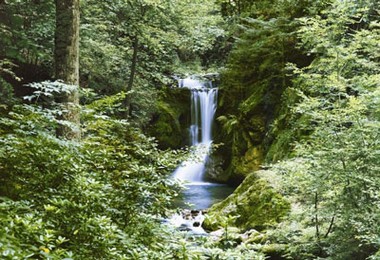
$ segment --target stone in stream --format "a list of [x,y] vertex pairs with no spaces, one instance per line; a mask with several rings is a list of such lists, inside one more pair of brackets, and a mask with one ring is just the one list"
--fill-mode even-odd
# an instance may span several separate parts
[[207,235],[206,231],[202,228],[202,224],[205,218],[205,217],[202,210],[192,210],[184,209],[180,214],[176,214],[171,217],[168,222],[179,230],[181,231],[185,231],[190,232],[197,235]]
[[200,222],[194,222],[193,225],[195,227],[199,227],[201,225]]

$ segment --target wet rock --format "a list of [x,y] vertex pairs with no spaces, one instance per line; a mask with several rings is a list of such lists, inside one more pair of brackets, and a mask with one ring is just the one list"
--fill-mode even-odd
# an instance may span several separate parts
[[185,224],[181,224],[178,228],[179,231],[184,231],[188,232],[192,230],[189,226]]
[[190,232],[197,235],[203,235],[207,234],[205,230],[202,228],[202,224],[205,218],[202,211],[200,210],[181,210],[183,211],[178,214],[176,214],[171,217],[168,221],[168,223],[172,225],[178,229],[178,230],[183,231]]

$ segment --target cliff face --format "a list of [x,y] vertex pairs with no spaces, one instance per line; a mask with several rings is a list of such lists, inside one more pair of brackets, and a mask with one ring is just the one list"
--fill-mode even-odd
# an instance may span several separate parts
[[[250,109],[242,112],[242,109],[249,100],[239,100],[227,91],[222,91],[218,109],[216,133],[214,143],[223,145],[214,152],[213,156],[223,162],[222,165],[223,170],[211,176],[218,181],[225,181],[231,184],[238,184],[252,172],[259,170],[263,164],[270,163],[286,158],[289,154],[291,149],[290,144],[296,135],[289,126],[290,115],[288,110],[288,105],[296,100],[296,95],[291,90],[284,87],[274,91],[270,89],[265,91],[259,91],[255,94],[255,100],[250,100]],[[239,104],[237,109],[231,106],[232,102]]]
[[220,181],[226,181],[232,184],[240,184],[234,192],[225,200],[212,206],[209,210],[210,220],[205,222],[205,227],[212,230],[218,229],[224,221],[221,216],[236,216],[229,225],[237,227],[242,231],[251,229],[264,230],[280,222],[290,211],[290,203],[281,195],[281,190],[275,186],[276,176],[269,170],[261,170],[265,164],[275,162],[291,155],[291,144],[300,134],[290,128],[290,113],[288,106],[297,99],[297,95],[289,88],[280,93],[276,93],[270,101],[264,98],[265,94],[257,98],[258,103],[249,116],[233,117],[226,117],[220,116],[218,123],[222,125],[222,132],[217,135],[216,143],[221,140],[217,138],[225,138],[227,145],[215,152],[215,157],[225,158],[223,171],[219,171],[219,175],[213,176]]

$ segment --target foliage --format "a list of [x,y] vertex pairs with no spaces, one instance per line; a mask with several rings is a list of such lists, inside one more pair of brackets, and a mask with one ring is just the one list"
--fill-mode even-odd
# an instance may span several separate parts
[[[158,108],[152,100],[158,99],[158,87],[176,84],[172,78],[172,74],[188,72],[187,65],[202,59],[202,65],[207,67],[223,60],[224,55],[219,55],[219,41],[224,38],[225,31],[221,27],[223,22],[213,1],[195,3],[194,1],[145,1],[137,0],[107,1],[87,0],[81,2],[81,16],[80,81],[81,87],[92,88],[99,94],[111,95],[121,91],[130,93],[125,97],[131,100],[132,118],[138,126],[145,127]],[[53,50],[55,22],[55,13],[54,2],[45,0],[41,1],[1,1],[0,6],[0,42],[2,47],[0,51],[0,60],[7,59],[22,67],[12,69],[23,80],[18,83],[6,78],[18,94],[22,84],[54,78],[53,67]],[[132,83],[134,91],[130,92],[129,87]],[[136,51],[136,62],[133,58]],[[137,49],[133,48],[137,41]]]
[[[219,110],[222,115],[218,119],[223,127],[223,134],[218,138],[229,140],[228,144],[231,148],[231,159],[229,169],[234,169],[244,162],[242,159],[252,146],[262,151],[264,155],[254,162],[258,164],[262,164],[268,151],[276,136],[270,134],[271,125],[280,114],[281,110],[281,101],[284,91],[292,84],[290,71],[287,65],[290,62],[303,66],[309,62],[309,58],[301,53],[297,46],[298,41],[295,32],[300,25],[295,18],[310,15],[312,6],[317,7],[318,3],[307,1],[263,1],[253,3],[249,1],[220,1],[223,7],[233,3],[229,8],[242,10],[228,11],[229,15],[240,18],[235,20],[236,28],[234,33],[236,41],[228,59],[226,68],[222,71]],[[269,160],[278,156],[268,156]]]
[[[1,146],[0,150],[1,224],[0,249],[3,256],[10,259],[19,259],[27,257],[45,257],[50,259],[75,258],[97,259],[101,258],[128,259],[133,250],[148,250],[155,237],[151,232],[158,224],[155,216],[163,215],[171,203],[171,198],[176,195],[175,181],[166,178],[177,163],[174,153],[158,151],[154,140],[146,137],[138,130],[125,121],[116,119],[109,115],[109,108],[118,103],[121,99],[117,96],[112,100],[98,100],[92,103],[84,110],[83,125],[85,136],[82,143],[78,143],[60,140],[55,137],[55,129],[57,121],[53,115],[54,106],[47,110],[34,105],[15,105],[10,113],[1,119],[0,138]],[[54,85],[47,89],[54,89]]]
[[[348,1],[335,1],[331,7],[323,11],[323,16],[301,19],[303,25],[298,32],[304,49],[316,57],[309,66],[295,70],[295,81],[300,99],[291,111],[297,120],[294,126],[309,135],[295,145],[294,159],[282,162],[274,166],[276,170],[283,178],[283,188],[297,206],[288,222],[297,223],[297,228],[294,233],[287,234],[284,242],[292,245],[288,251],[288,257],[302,259],[309,257],[329,257],[335,259],[364,259],[377,252],[379,247],[378,240],[378,223],[380,195],[378,189],[380,182],[378,175],[379,171],[379,115],[378,110],[379,80],[379,67],[377,50],[380,34],[378,16],[374,15],[373,0],[359,3]],[[274,237],[280,238],[285,236],[278,230]]]
[[54,24],[54,5],[52,1],[42,0],[44,1],[31,1],[33,0],[21,1],[12,0],[10,1],[4,1],[0,4],[4,13],[4,15],[1,20],[1,28],[0,32],[2,36],[0,41],[3,48],[0,50],[0,58],[7,58],[14,61],[36,64],[47,63],[52,64]]
[[7,76],[13,78],[17,80],[20,80],[14,73],[12,70],[15,65],[10,61],[6,59],[2,60],[0,60],[0,103],[6,105],[10,105],[16,101],[13,93],[13,89],[11,85],[3,78]]
[[[219,117],[227,135],[233,142],[233,153],[245,156],[251,145],[257,145],[256,140],[263,141],[269,148],[269,155],[271,161],[284,160],[272,165],[271,170],[263,172],[271,178],[270,171],[281,178],[276,187],[292,204],[291,215],[274,229],[268,229],[264,238],[259,243],[264,253],[264,245],[283,245],[279,256],[291,259],[376,259],[379,249],[378,224],[379,184],[379,99],[379,6],[377,1],[363,1],[328,1],[309,6],[307,15],[301,17],[299,11],[294,17],[299,17],[287,31],[281,30],[270,33],[270,25],[288,16],[284,13],[291,5],[300,4],[299,1],[285,1],[290,5],[277,10],[277,3],[273,10],[281,11],[276,19],[270,19],[269,11],[259,14],[256,4],[240,16],[247,16],[249,10],[261,19],[243,19],[251,22],[250,28],[246,26],[231,54],[227,68],[224,89],[225,95],[221,106],[231,114]],[[266,114],[265,119],[274,118],[272,126],[267,120],[261,137],[248,139],[254,132],[250,120],[268,112],[269,108],[274,114]],[[271,104],[282,104],[278,111],[261,105],[268,101],[266,91],[275,94],[275,87],[284,89]],[[281,52],[281,46],[271,45],[270,38],[282,34],[289,44],[285,48],[286,52]],[[245,197],[224,207],[231,210],[246,206],[242,201]],[[288,55],[289,48],[297,51],[299,56]],[[254,37],[262,32],[268,33],[264,39]],[[235,160],[235,170],[244,163]],[[279,62],[275,60],[282,54],[285,59]],[[234,194],[241,193],[242,185]],[[223,212],[221,208],[216,214]],[[276,40],[275,45],[282,41]],[[232,1],[241,3],[245,1]]]
[[[214,1],[206,0],[208,1],[192,1],[186,0],[188,1],[178,1],[178,7],[177,11],[180,15],[178,22],[178,26],[179,34],[177,52],[180,62],[184,63],[185,67],[181,66],[181,64],[175,64],[179,67],[175,69],[176,72],[188,74],[190,71],[199,73],[213,66],[215,62],[220,67],[225,61],[225,57],[229,51],[230,47],[229,40],[229,32],[226,28],[218,7]],[[196,66],[192,65],[194,62]]]
[[[164,76],[162,72],[168,70],[169,63],[173,58],[173,42],[176,38],[174,25],[171,23],[170,19],[174,14],[173,6],[167,1],[123,1],[110,3],[89,0],[82,3],[83,9],[83,19],[82,23],[83,31],[83,36],[81,40],[86,44],[82,50],[85,59],[82,60],[83,73],[89,79],[88,84],[98,87],[106,88],[100,84],[108,80],[109,75],[114,75],[114,79],[110,82],[113,90],[103,89],[104,93],[117,91],[125,87],[131,67],[132,53],[132,47],[134,39],[138,37],[139,41],[138,66],[139,74],[144,74],[145,79],[158,82],[167,82],[168,79]],[[163,10],[167,11],[166,15],[163,14]],[[99,36],[94,38],[95,33]]]

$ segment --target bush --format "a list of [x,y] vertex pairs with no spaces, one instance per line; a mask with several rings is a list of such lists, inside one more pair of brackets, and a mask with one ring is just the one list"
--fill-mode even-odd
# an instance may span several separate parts
[[6,259],[23,259],[27,257],[54,259],[72,258],[83,259],[127,259],[137,251],[150,251],[149,247],[157,237],[152,230],[159,225],[158,217],[164,213],[171,204],[171,198],[177,194],[176,183],[168,177],[177,163],[175,152],[164,152],[157,149],[155,141],[143,135],[141,131],[131,126],[128,122],[114,118],[102,106],[117,108],[120,96],[97,100],[83,110],[83,138],[81,142],[62,140],[55,136],[57,121],[54,116],[60,110],[53,106],[43,109],[36,105],[17,105],[5,116],[0,119],[0,208],[0,254]]

